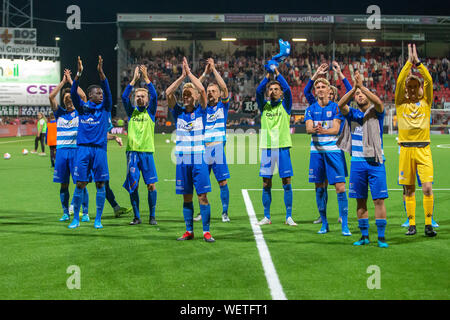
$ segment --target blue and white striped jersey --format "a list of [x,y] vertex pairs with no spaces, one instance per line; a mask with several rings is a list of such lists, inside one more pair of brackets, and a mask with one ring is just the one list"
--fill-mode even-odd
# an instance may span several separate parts
[[77,139],[79,119],[78,112],[75,110],[71,112],[68,112],[60,106],[58,106],[58,110],[54,111],[55,118],[57,122],[57,149],[64,148],[77,148]]

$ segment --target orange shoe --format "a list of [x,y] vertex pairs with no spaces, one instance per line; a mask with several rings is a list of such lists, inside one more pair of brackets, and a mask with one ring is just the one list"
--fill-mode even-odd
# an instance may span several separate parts
[[183,235],[182,237],[178,238],[177,237],[177,241],[191,240],[194,239],[194,235],[193,232],[186,231]]

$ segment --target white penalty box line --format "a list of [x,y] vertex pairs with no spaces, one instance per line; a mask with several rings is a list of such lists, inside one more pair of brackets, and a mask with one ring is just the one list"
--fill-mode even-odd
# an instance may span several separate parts
[[244,201],[249,218],[262,264],[271,295],[273,300],[288,300],[284,292],[276,270],[274,265],[267,245],[264,239],[262,231],[260,227],[257,223],[258,221],[247,189],[241,189]]
[[[292,191],[315,191],[315,188],[298,188],[296,189],[292,189]],[[433,191],[450,191],[450,188],[432,188]],[[388,189],[388,191],[403,191],[403,189],[401,188],[390,188],[392,189]],[[258,188],[260,189],[243,189],[241,190],[254,191],[262,191],[262,188]],[[275,191],[284,191],[284,189],[279,189],[273,188],[270,190]],[[421,187],[417,187],[416,190],[417,191],[422,190]],[[336,191],[335,190],[334,188],[330,188],[328,189]],[[345,190],[348,192],[348,189]]]

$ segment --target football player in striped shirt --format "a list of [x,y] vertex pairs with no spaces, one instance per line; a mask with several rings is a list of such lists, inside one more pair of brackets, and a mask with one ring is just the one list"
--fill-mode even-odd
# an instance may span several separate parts
[[[364,86],[361,76],[357,70],[355,73],[355,85],[338,103],[339,109],[346,119],[349,132],[351,133],[351,146],[348,148],[351,154],[351,165],[349,185],[349,197],[357,200],[357,210],[358,222],[362,235],[361,239],[353,244],[356,245],[365,245],[369,243],[369,219],[367,207],[368,189],[369,185],[374,205],[374,210],[378,235],[378,246],[382,248],[389,247],[385,239],[386,217],[386,209],[384,201],[388,196],[385,165],[384,166],[385,159],[383,149],[383,127],[385,112],[382,101],[368,89]],[[347,105],[353,97],[359,109],[352,108]],[[363,136],[364,132],[372,133],[369,140]],[[344,132],[340,134],[343,138]],[[378,154],[375,152],[378,148]]]
[[[200,207],[200,212],[202,216],[203,234],[205,242],[213,242],[216,240],[211,236],[210,229],[210,205],[206,194],[211,191],[211,184],[208,170],[208,166],[204,160],[204,135],[206,120],[207,95],[205,90],[199,79],[194,76],[190,69],[186,57],[183,60],[183,71],[181,76],[167,88],[166,93],[169,108],[170,108],[176,124],[176,145],[175,149],[176,165],[176,194],[183,194],[183,212],[186,228],[186,232],[178,239],[179,241],[190,240],[194,239],[193,224],[193,217],[194,211],[192,199],[193,199],[194,187],[198,196]],[[184,85],[182,93],[183,105],[176,102],[175,92],[187,76],[191,82]]]
[[[213,58],[208,58],[205,71],[199,79],[202,83],[209,73],[213,73],[216,82],[210,82],[207,86],[206,90],[208,102],[206,110],[207,114],[205,133],[205,160],[208,165],[209,172],[213,171],[220,188],[220,196],[222,204],[222,222],[230,222],[228,214],[229,198],[229,192],[227,180],[230,176],[225,154],[226,134],[226,126],[229,107],[229,94],[225,82],[217,70]],[[195,219],[196,220],[201,220],[201,215]]]
[[[70,175],[72,175],[73,182],[76,183],[76,179],[74,179],[74,165],[77,149],[77,138],[79,118],[71,99],[69,87],[61,91],[63,106],[58,105],[56,98],[57,94],[63,87],[66,83],[72,85],[71,72],[66,69],[62,80],[54,90],[49,94],[50,105],[54,113],[57,123],[57,150],[56,154],[53,181],[61,184],[60,193],[60,199],[63,210],[63,215],[59,221],[70,221],[69,197],[70,199],[69,188]],[[82,196],[82,205],[83,211],[82,222],[89,221],[88,210],[89,197],[87,188],[84,188]],[[87,97],[81,88],[78,88],[78,94],[83,101],[87,101]]]
[[329,98],[331,88],[327,79],[323,78],[318,78],[314,83],[314,87],[317,101],[307,108],[305,114],[306,129],[307,133],[311,135],[309,178],[309,183],[315,183],[317,205],[322,222],[322,226],[318,233],[323,234],[329,232],[329,229],[326,212],[327,201],[326,188],[326,182],[335,186],[338,201],[339,215],[342,219],[341,229],[344,236],[350,236],[351,234],[348,228],[348,202],[345,187],[345,180],[347,173],[345,155],[336,145],[341,124],[343,119],[342,115],[339,111],[337,103],[333,102]]

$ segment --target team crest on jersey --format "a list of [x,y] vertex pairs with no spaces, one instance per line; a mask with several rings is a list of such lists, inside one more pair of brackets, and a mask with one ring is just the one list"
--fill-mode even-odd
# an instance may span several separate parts
[[194,119],[195,117],[195,113],[191,113],[191,119]]
[[72,117],[75,117],[75,112],[73,112],[69,115]]
[[326,114],[327,117],[331,117],[332,115],[332,111],[327,111]]

